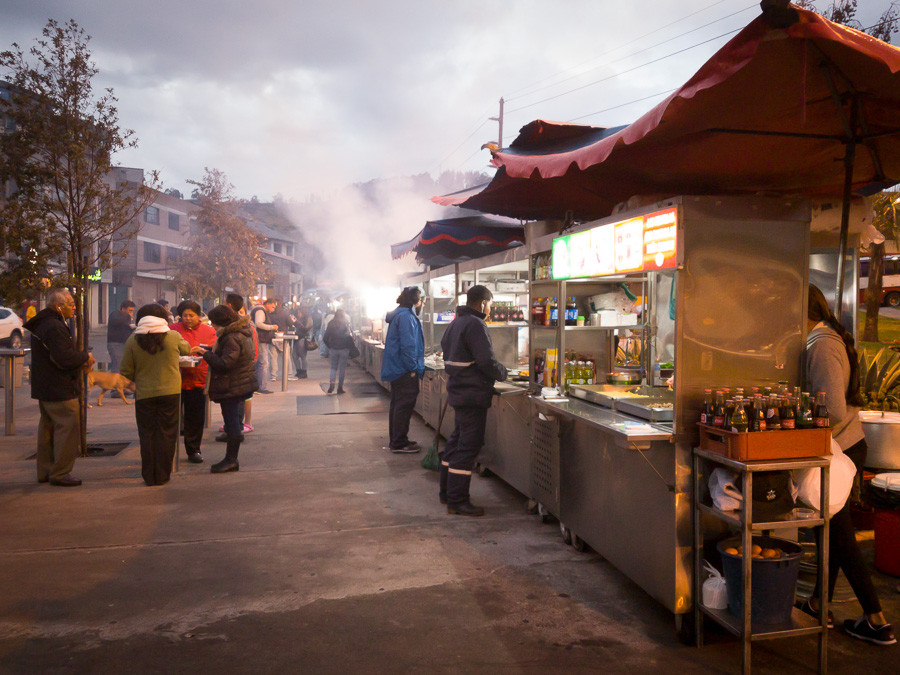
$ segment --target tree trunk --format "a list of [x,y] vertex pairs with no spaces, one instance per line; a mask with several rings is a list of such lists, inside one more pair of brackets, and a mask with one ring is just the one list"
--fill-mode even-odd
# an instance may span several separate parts
[[[88,319],[87,315],[88,307],[86,292],[87,279],[86,258],[81,255],[81,251],[76,248],[71,255],[71,263],[73,294],[76,305],[75,316],[76,334],[75,338],[76,348],[80,351],[88,349],[89,345],[89,338],[87,333]],[[81,421],[80,440],[80,453],[82,457],[87,456],[87,443],[86,438],[87,416],[87,371],[83,370],[78,380],[79,388],[79,413]]]
[[866,293],[866,315],[864,331],[861,340],[869,342],[878,342],[878,316],[880,308],[883,283],[884,256],[885,248],[884,243],[872,243],[870,247],[870,260]]

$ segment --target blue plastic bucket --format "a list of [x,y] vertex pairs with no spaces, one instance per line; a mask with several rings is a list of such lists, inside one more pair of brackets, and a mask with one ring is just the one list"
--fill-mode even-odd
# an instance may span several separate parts
[[[764,548],[781,549],[782,557],[775,559],[753,559],[751,567],[751,593],[752,597],[751,622],[762,624],[782,624],[790,621],[795,595],[802,549],[797,543],[772,537],[754,536],[751,542]],[[717,547],[722,559],[723,571],[727,586],[728,607],[731,614],[740,619],[743,615],[743,595],[742,556],[725,553],[726,548],[738,549],[742,542],[738,537],[718,542]]]

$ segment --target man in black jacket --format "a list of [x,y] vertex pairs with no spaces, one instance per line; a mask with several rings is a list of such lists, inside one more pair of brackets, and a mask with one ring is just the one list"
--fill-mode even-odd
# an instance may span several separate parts
[[447,329],[441,342],[448,380],[447,387],[449,403],[455,410],[455,428],[448,441],[442,457],[440,488],[440,503],[446,503],[449,515],[484,516],[484,509],[470,503],[469,490],[473,466],[484,440],[487,411],[491,406],[494,382],[506,380],[508,370],[495,359],[490,336],[484,319],[490,313],[492,294],[485,286],[477,285],[469,288],[466,305],[457,307],[456,317]]
[[[132,325],[135,312],[135,303],[129,300],[125,300],[121,304],[119,309],[112,312],[109,316],[107,330],[107,346],[110,357],[110,372],[118,373],[124,351],[125,343],[133,331]],[[113,395],[118,393],[113,391]]]
[[32,355],[31,396],[39,401],[40,419],[37,437],[37,477],[39,483],[49,482],[53,485],[69,487],[81,485],[81,481],[70,475],[78,453],[80,438],[80,411],[78,403],[78,382],[84,368],[93,365],[94,360],[88,351],[77,351],[66,322],[75,315],[75,301],[66,289],[54,289],[48,296],[47,307],[24,325],[32,334]]

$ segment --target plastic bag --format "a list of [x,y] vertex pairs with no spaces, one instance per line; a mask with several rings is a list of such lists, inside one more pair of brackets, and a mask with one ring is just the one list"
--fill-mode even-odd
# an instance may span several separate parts
[[708,561],[704,561],[704,568],[711,574],[702,585],[702,602],[705,607],[713,609],[726,609],[728,604],[727,595],[727,588],[726,581],[716,568],[711,565]]
[[[837,442],[832,438],[831,445],[832,451],[829,476],[829,518],[840,511],[844,506],[850,494],[856,472],[856,467],[851,458],[844,454]],[[798,489],[798,500],[819,511],[820,506],[820,496],[821,472],[819,468],[793,470],[793,479]]]

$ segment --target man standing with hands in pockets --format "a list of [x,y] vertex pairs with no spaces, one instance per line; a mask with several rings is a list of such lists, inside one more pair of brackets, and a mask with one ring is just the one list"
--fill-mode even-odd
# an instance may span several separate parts
[[448,515],[484,516],[484,508],[471,504],[469,490],[474,462],[484,442],[487,411],[491,406],[494,382],[506,380],[507,369],[496,360],[485,319],[491,312],[492,292],[482,284],[468,289],[466,305],[457,307],[456,316],[443,336],[441,343],[448,380],[447,387],[449,403],[455,410],[455,428],[446,445],[441,461],[440,500],[446,502]]
[[32,333],[32,356],[31,397],[39,401],[40,417],[37,438],[37,478],[39,483],[49,482],[54,486],[71,487],[80,486],[82,481],[70,476],[80,447],[81,418],[78,398],[79,382],[83,369],[93,365],[95,359],[86,351],[77,351],[66,321],[75,315],[75,300],[67,289],[54,289],[49,294],[46,307],[23,326]]

